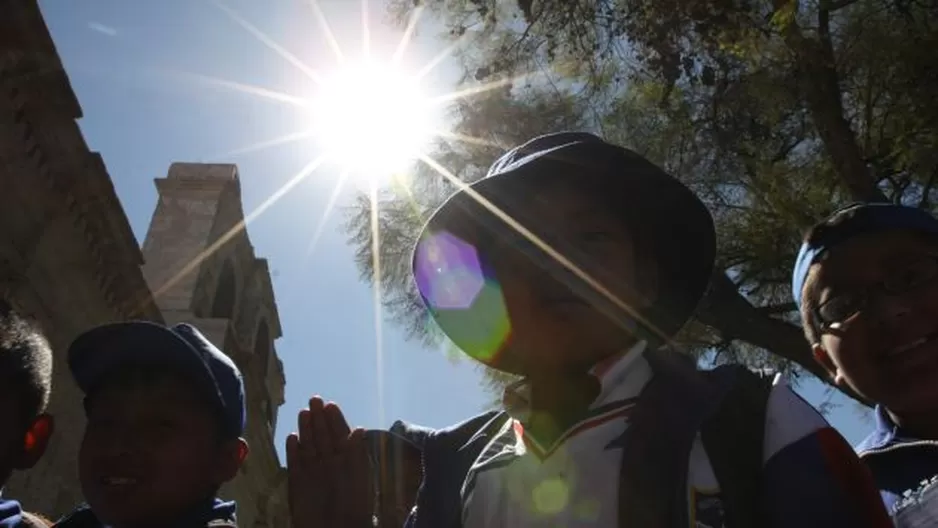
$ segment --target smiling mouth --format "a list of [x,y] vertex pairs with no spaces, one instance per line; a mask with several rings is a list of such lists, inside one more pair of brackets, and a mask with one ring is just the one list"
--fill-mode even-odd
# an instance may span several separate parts
[[906,354],[919,348],[926,344],[935,340],[938,336],[938,331],[935,331],[921,338],[901,345],[894,348],[887,353],[888,358]]
[[138,479],[131,477],[119,477],[110,476],[101,478],[101,482],[106,488],[113,489],[118,489],[135,485],[138,483]]

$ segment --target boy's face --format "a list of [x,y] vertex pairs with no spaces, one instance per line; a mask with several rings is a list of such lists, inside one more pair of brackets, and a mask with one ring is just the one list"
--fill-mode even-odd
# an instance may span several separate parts
[[[634,344],[632,335],[586,300],[572,292],[569,282],[554,278],[525,254],[514,250],[503,241],[495,240],[491,246],[483,249],[501,287],[511,326],[511,353],[519,358],[527,374],[555,372],[586,368]],[[645,276],[639,280],[636,270],[638,264],[632,241],[621,220],[597,206],[596,200],[561,182],[539,188],[511,216],[603,286],[611,294],[634,308],[640,308],[648,302],[639,298],[651,299],[655,292],[655,277]]]
[[87,404],[88,422],[79,455],[80,479],[85,497],[97,516],[106,524],[114,526],[160,522],[171,523],[173,519],[213,497],[219,486],[234,476],[241,461],[237,439],[225,441],[220,438],[214,410],[184,379],[168,375],[136,383],[107,383],[95,392]]
[[[910,232],[890,231],[858,236],[834,248],[816,269],[814,290],[821,313],[825,303],[834,302],[863,308],[840,321],[834,321],[821,334],[821,342],[814,347],[816,356],[832,374],[838,384],[845,384],[868,399],[880,403],[897,415],[925,412],[938,407],[938,276],[938,245],[935,241]],[[850,308],[830,311],[843,314],[856,311]]]

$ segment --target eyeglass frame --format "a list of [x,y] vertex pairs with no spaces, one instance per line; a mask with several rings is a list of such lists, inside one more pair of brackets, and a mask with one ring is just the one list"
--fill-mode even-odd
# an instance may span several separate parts
[[835,321],[827,321],[821,314],[822,309],[833,301],[842,298],[845,294],[838,295],[821,303],[812,311],[819,328],[823,332],[828,331],[838,324],[842,324],[869,308],[870,300],[874,293],[883,293],[893,296],[905,294],[917,286],[926,285],[938,279],[938,253],[926,253],[915,258],[901,268],[901,272],[905,272],[922,263],[929,262],[932,266],[929,277],[895,288],[891,288],[886,285],[893,277],[889,277],[862,288],[863,292],[856,308],[848,315],[841,317]]

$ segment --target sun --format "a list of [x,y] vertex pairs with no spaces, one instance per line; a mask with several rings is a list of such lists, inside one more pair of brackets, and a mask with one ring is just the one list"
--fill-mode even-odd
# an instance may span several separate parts
[[395,174],[407,168],[427,148],[431,134],[430,100],[425,96],[417,79],[389,65],[369,62],[348,65],[323,80],[312,98],[312,126],[317,143],[323,148],[328,158],[354,173],[357,180],[363,177],[370,182],[386,182]]

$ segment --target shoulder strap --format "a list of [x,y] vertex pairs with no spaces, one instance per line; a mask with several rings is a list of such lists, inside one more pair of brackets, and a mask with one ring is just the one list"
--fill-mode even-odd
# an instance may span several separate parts
[[764,435],[767,403],[771,388],[771,379],[756,374],[740,365],[726,365],[709,372],[708,376],[722,380],[730,378],[729,391],[714,414],[707,419],[700,431],[705,450],[720,486],[725,518],[725,525],[729,528],[747,528],[765,525],[760,483],[762,479]]
[[687,474],[688,458],[695,439],[704,421],[714,410],[721,399],[724,388],[699,373],[693,364],[669,351],[654,351],[645,354],[655,374],[640,395],[639,404],[630,416],[629,425],[623,438],[623,450],[619,492],[619,525],[623,527],[660,528],[688,527]]
[[52,522],[38,515],[24,511],[21,514],[21,519],[20,526],[31,528],[47,528],[53,526]]
[[216,520],[212,520],[207,523],[207,528],[238,528],[236,522],[229,519],[218,519]]

